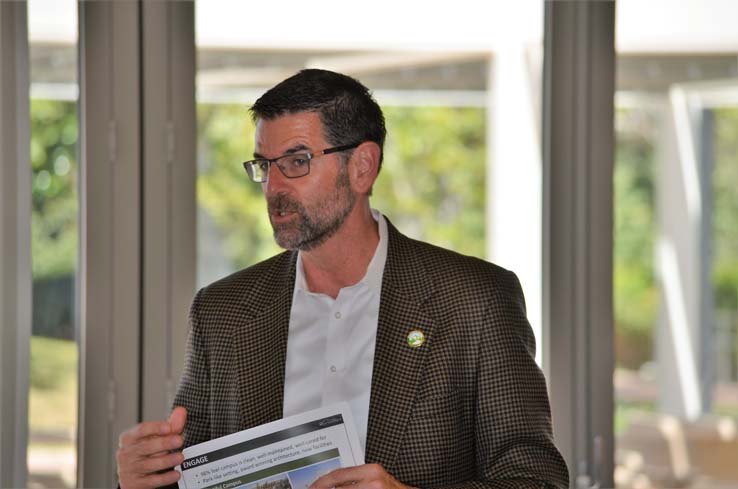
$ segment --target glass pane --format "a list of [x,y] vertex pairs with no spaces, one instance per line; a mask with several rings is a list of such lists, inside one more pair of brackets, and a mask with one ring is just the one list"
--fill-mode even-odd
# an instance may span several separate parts
[[[738,222],[738,37],[729,19],[738,17],[738,3],[718,1],[644,2],[619,1],[617,24],[618,62],[616,125],[614,291],[616,323],[616,485],[623,488],[675,487],[724,488],[738,486]],[[670,11],[670,22],[663,22],[663,12]]]
[[[201,287],[231,272],[260,261],[280,251],[274,243],[260,186],[250,182],[240,162],[252,158],[254,129],[247,110],[261,93],[305,67],[325,68],[354,76],[371,89],[385,112],[388,132],[383,166],[372,196],[372,205],[386,215],[405,234],[468,254],[490,259],[521,274],[534,330],[540,324],[540,208],[530,210],[539,220],[530,221],[538,236],[533,249],[508,244],[515,232],[495,233],[489,224],[498,195],[490,196],[488,189],[505,185],[490,177],[492,160],[499,161],[505,175],[515,175],[529,184],[533,195],[527,202],[540,202],[540,156],[538,148],[543,12],[543,2],[491,6],[486,3],[462,0],[460,4],[423,5],[423,22],[402,21],[419,16],[416,7],[383,0],[362,13],[362,22],[347,26],[344,3],[320,11],[321,25],[306,27],[304,19],[315,17],[315,5],[294,5],[286,16],[280,3],[200,2],[196,3],[198,128],[198,283]],[[278,28],[266,21],[242,23],[242,19],[277,19]],[[495,86],[504,86],[506,97],[496,97]],[[517,263],[531,264],[533,279]],[[463,11],[464,22],[447,22]],[[516,229],[525,233],[527,220]]]
[[74,0],[29,0],[29,27],[31,83],[30,117],[31,122],[32,204],[33,319],[31,344],[28,463],[30,487],[74,487],[76,483],[76,451],[78,396],[78,348],[76,340],[76,296],[75,289],[78,244],[77,147],[78,131],[77,100],[77,6]]
[[714,124],[710,135],[714,149],[714,168],[712,176],[714,203],[712,226],[713,247],[711,268],[714,294],[715,348],[714,376],[717,380],[715,406],[716,412],[738,418],[738,334],[738,161],[738,103],[731,107],[724,107],[713,110]]

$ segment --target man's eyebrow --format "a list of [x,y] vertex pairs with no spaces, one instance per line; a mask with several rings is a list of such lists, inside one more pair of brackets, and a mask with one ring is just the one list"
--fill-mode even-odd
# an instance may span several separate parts
[[298,145],[292,147],[286,150],[284,154],[292,154],[300,151],[304,151],[309,149],[306,145],[302,144],[298,144]]
[[[302,151],[303,151],[311,149],[307,146],[303,144],[298,144],[286,150],[283,154],[284,155],[293,154]],[[257,152],[253,153],[254,158],[262,159],[266,159],[264,156]]]

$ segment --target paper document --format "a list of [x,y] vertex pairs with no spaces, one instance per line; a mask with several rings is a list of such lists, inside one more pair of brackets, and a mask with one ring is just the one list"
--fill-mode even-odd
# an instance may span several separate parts
[[180,489],[306,489],[313,481],[337,468],[363,464],[363,455],[348,404],[341,403],[336,405],[304,413],[195,445],[182,450],[186,460],[174,469],[183,474],[178,483]]

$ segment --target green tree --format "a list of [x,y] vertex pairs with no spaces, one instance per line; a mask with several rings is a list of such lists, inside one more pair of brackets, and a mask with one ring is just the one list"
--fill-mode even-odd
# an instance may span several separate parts
[[644,361],[652,359],[653,329],[657,317],[658,293],[653,264],[654,240],[656,230],[654,181],[655,175],[655,150],[654,146],[656,122],[646,111],[621,109],[616,112],[616,125],[617,131],[614,176],[614,302],[618,365],[637,369]]
[[712,227],[713,237],[713,284],[715,291],[715,304],[717,309],[732,310],[738,318],[738,108],[724,108],[715,111],[714,141],[715,147],[715,164],[712,181],[714,202]]
[[486,171],[485,110],[474,108],[431,107],[388,107],[383,109],[386,117],[388,132],[384,165],[376,186],[373,205],[384,212],[401,230],[414,237],[466,254],[483,258],[485,254],[485,177]]
[[31,124],[31,144],[30,151],[32,170],[32,250],[34,279],[43,279],[74,274],[77,258],[77,172],[76,144],[78,136],[76,106],[74,102],[32,99],[30,108]]
[[197,112],[199,128],[197,194],[198,204],[213,221],[219,235],[217,239],[225,256],[234,270],[253,264],[277,253],[279,249],[273,242],[265,204],[260,185],[250,181],[241,163],[253,156],[254,129],[245,105],[224,105],[199,104]]

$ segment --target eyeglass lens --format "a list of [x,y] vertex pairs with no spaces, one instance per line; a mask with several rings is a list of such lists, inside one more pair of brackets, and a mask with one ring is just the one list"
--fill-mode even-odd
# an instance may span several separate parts
[[265,182],[268,176],[269,168],[272,162],[276,164],[283,175],[289,178],[296,178],[304,176],[309,173],[309,163],[311,158],[309,154],[298,153],[283,156],[271,161],[266,159],[254,160],[245,165],[249,176],[256,182]]

